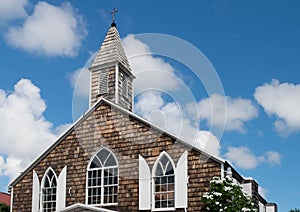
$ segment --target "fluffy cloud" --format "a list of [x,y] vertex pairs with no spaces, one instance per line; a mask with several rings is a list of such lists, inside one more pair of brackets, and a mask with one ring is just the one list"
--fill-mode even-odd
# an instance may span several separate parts
[[70,81],[73,87],[74,87],[74,91],[77,96],[86,97],[90,96],[89,95],[89,93],[90,73],[87,67],[83,67],[83,68],[78,69],[71,74],[69,76]]
[[135,105],[135,112],[143,117],[147,119],[161,128],[171,133],[187,142],[192,145],[205,150],[210,153],[214,155],[219,155],[220,147],[219,140],[211,133],[207,131],[199,130],[197,123],[191,121],[178,102],[166,102],[161,92],[153,91],[148,91],[143,93],[138,96],[137,101]]
[[271,166],[278,165],[281,163],[281,156],[278,152],[272,151],[267,151],[265,154],[265,159],[267,163]]
[[[225,130],[230,131],[234,131],[245,132],[245,125],[244,127],[245,122],[249,121],[258,116],[258,112],[256,108],[251,101],[247,99],[237,98],[232,98],[228,96],[225,97],[217,94],[213,94],[210,98],[205,98],[198,102],[197,106],[191,103],[187,105],[187,111],[191,114],[194,119],[199,119],[206,120],[209,124],[214,126],[223,127],[225,122]],[[226,107],[223,106],[226,105]]]
[[[46,105],[40,94],[40,89],[34,85],[33,85],[31,81],[26,79],[21,79],[14,87],[14,91],[11,93],[7,93],[3,90],[0,90],[0,115],[1,119],[0,126],[1,131],[0,136],[0,163],[1,167],[0,174],[13,178],[22,170],[47,147],[55,140],[57,136],[56,131],[53,127],[52,123],[48,121],[44,118],[43,114],[46,109]],[[57,130],[61,133],[61,126]]]
[[128,57],[130,65],[136,77],[137,77],[134,83],[135,93],[139,93],[145,89],[154,88],[158,90],[173,90],[177,88],[179,83],[178,78],[174,73],[175,71],[173,67],[162,59],[154,56],[148,46],[148,45],[135,38],[135,35],[129,35],[123,39],[123,42],[127,57]]
[[65,2],[59,7],[51,5],[45,2],[39,2],[35,7],[32,15],[27,17],[22,27],[10,27],[6,34],[6,38],[9,45],[26,50],[31,52],[48,56],[68,56],[73,57],[77,55],[81,45],[81,41],[87,34],[82,18],[71,5],[69,2]]
[[249,148],[245,147],[228,147],[226,155],[225,153],[225,158],[231,162],[239,168],[244,169],[252,169],[256,168],[259,164],[263,163],[267,163],[270,166],[279,165],[281,161],[281,156],[278,152],[270,151],[265,152],[264,154],[259,156],[254,154]]
[[281,83],[277,80],[272,80],[272,83],[267,83],[261,86],[257,87],[255,91],[254,96],[256,100],[264,109],[267,114],[271,116],[273,115],[276,117],[276,121],[274,123],[275,128],[278,133],[283,136],[287,136],[292,133],[300,130],[300,112],[299,108],[300,100],[300,84],[285,83]]
[[25,18],[27,15],[25,8],[27,6],[28,2],[28,0],[0,0],[0,25],[4,24],[7,20],[8,21],[20,18]]

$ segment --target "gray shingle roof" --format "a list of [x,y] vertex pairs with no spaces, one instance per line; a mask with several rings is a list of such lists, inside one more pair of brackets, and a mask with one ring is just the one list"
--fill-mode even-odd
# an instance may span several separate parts
[[91,69],[107,64],[115,63],[119,62],[120,63],[129,71],[131,71],[130,66],[123,47],[118,30],[115,26],[111,26],[108,31],[100,48],[90,68]]

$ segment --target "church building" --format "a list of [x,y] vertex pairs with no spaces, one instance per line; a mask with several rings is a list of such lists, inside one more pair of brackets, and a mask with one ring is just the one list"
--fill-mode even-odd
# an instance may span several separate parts
[[74,123],[47,149],[20,174],[9,186],[11,197],[11,211],[15,212],[90,211],[108,212],[161,211],[192,211],[196,212],[207,211],[205,206],[201,199],[202,195],[209,190],[210,181],[216,176],[223,178],[230,173],[242,186],[245,192],[252,197],[258,211],[267,212],[277,212],[277,207],[275,203],[269,203],[259,194],[258,185],[254,179],[244,178],[224,159],[211,155],[204,150],[190,145],[187,141],[182,140],[156,126],[133,112],[133,82],[135,78],[128,61],[115,22],[110,27],[98,52],[90,68],[90,108]]

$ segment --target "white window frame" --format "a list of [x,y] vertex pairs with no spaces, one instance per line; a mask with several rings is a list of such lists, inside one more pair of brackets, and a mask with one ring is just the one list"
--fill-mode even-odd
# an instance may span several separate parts
[[[153,167],[152,172],[152,211],[170,211],[175,210],[175,206],[176,198],[175,200],[176,194],[176,186],[175,182],[176,174],[176,167],[174,162],[170,156],[169,154],[164,151],[159,155],[159,156],[156,161]],[[174,205],[173,207],[163,208],[156,208],[155,205],[155,179],[156,175],[155,173],[160,160],[163,156],[166,156],[171,163],[174,173]]]
[[[86,177],[86,205],[95,206],[102,206],[117,205],[118,203],[119,184],[119,166],[118,161],[114,153],[109,149],[105,147],[103,147],[96,151],[96,152],[91,158],[87,168]],[[117,168],[117,184],[109,185],[110,186],[117,186],[117,202],[113,203],[104,203],[104,190],[103,188],[105,187],[104,182],[104,170],[110,169],[114,169],[112,168]],[[89,204],[88,200],[89,196],[89,192],[88,192],[90,188],[94,188],[91,186],[89,188],[88,181],[88,175],[89,171],[94,171],[96,170],[101,170],[101,182],[100,186],[93,186],[96,188],[101,188],[101,199],[100,204]],[[116,162],[116,165],[114,166],[105,167],[95,168],[91,169],[90,167],[92,162],[99,152],[104,149],[110,153],[114,158]],[[109,157],[105,158],[108,159],[108,158]]]
[[[41,185],[40,200],[40,211],[42,212],[44,211],[43,204],[44,200],[43,202],[43,191],[46,178],[48,175],[49,171],[52,171],[54,175],[54,177],[56,181],[56,185],[55,194],[57,198],[58,180],[57,176],[54,170],[50,167],[49,167],[44,174],[43,179],[42,177]],[[57,208],[57,199],[56,197],[55,199],[55,212]]]

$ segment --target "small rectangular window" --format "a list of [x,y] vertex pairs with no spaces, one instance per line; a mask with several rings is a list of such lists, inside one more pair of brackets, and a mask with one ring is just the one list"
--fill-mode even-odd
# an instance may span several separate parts
[[101,95],[102,94],[107,94],[108,92],[108,75],[109,75],[108,71],[104,71],[106,72],[101,72],[99,75],[99,89],[98,93]]

